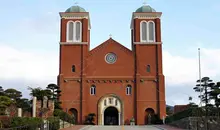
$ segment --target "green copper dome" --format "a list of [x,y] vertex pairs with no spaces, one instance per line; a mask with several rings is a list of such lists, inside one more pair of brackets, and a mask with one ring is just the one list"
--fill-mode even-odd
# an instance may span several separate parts
[[87,11],[83,8],[79,6],[73,6],[69,8],[64,12],[68,12],[66,13],[71,12],[85,12]]
[[155,12],[157,11],[148,5],[145,5],[141,7],[136,10],[137,13],[142,12]]

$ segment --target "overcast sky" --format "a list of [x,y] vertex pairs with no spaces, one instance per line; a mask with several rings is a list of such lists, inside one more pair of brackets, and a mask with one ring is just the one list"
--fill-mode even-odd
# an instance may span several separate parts
[[[77,1],[70,0],[2,0],[0,6],[1,17],[0,24],[0,86],[7,88],[15,88],[23,92],[24,97],[28,97],[28,93],[27,86],[45,88],[48,83],[56,83],[58,72],[59,42],[60,20],[59,13],[64,11]],[[202,76],[208,76],[215,81],[220,81],[220,44],[219,40],[220,34],[220,16],[220,0],[148,0],[147,3],[159,12],[163,12],[162,21],[163,60],[164,66],[164,74],[166,78],[166,103],[171,105],[178,104],[184,104],[188,103],[188,96],[192,96],[194,102],[199,101],[195,98],[199,95],[192,90],[198,78],[198,54],[197,50],[200,46],[201,52]],[[144,0],[78,0],[78,5],[83,7],[90,13],[92,29],[91,30],[91,49],[97,46],[109,38],[109,34],[112,34],[113,38],[120,43],[130,49],[131,38],[130,37],[130,25],[132,13],[138,8],[143,5]]]

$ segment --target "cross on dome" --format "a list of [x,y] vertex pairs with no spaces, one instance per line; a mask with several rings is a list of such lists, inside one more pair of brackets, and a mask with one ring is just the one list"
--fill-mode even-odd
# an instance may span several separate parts
[[143,5],[146,6],[147,4],[147,0],[144,0]]

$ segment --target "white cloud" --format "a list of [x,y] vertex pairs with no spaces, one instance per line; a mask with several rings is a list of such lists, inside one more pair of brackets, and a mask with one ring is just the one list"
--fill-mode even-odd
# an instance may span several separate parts
[[[198,53],[196,52],[194,56],[189,57],[177,56],[173,55],[170,53],[166,51],[164,51],[163,56],[164,69],[164,73],[167,79],[167,84],[171,84],[173,85],[178,84],[182,84],[195,83],[195,82],[199,77],[199,68]],[[201,48],[201,67],[202,77],[204,76],[208,76],[212,79],[218,80],[218,77],[215,77],[220,74],[220,57],[217,56],[220,54],[220,49],[211,49]],[[185,50],[187,55],[187,51],[189,50]],[[196,50],[196,49],[197,48],[193,49]]]
[[[197,98],[199,93],[194,92],[193,88],[196,84],[196,79],[197,81],[199,77],[198,60],[198,53],[199,52],[195,51],[194,55],[190,57],[178,56],[172,55],[170,52],[164,51],[163,56],[164,69],[164,73],[166,81],[166,99],[167,103],[172,105],[177,104],[187,104],[188,102],[188,97],[191,96],[193,97],[193,102],[199,103],[199,99]],[[208,76],[209,77],[214,80],[214,82],[220,81],[220,57],[218,56],[220,53],[220,49],[211,49],[201,48],[201,67],[202,77]],[[183,50],[187,53],[191,53],[192,50],[197,50],[197,48],[191,48],[187,50]]]
[[4,46],[0,45],[0,56],[1,54],[0,63],[0,70],[1,76],[0,74],[0,79],[6,79],[4,80],[13,79],[23,79],[28,80],[43,81],[50,80],[55,78],[55,82],[56,81],[56,77],[58,74],[58,55],[45,52],[37,52],[39,53],[34,52],[24,51],[18,50],[8,46]]

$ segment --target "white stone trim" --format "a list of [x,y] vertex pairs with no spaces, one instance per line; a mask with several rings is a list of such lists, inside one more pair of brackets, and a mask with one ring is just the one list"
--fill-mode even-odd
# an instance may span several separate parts
[[138,13],[134,12],[132,16],[132,18],[130,28],[133,29],[134,24],[133,26],[134,22],[133,23],[134,19],[137,19],[135,18],[140,19],[155,19],[159,18],[160,20],[162,13],[160,12],[146,13]]
[[89,14],[88,12],[74,13],[69,13],[61,12],[59,13],[61,18],[68,19],[85,19],[83,18],[88,19],[88,25],[89,23],[88,27],[89,31],[91,28],[91,24]]
[[162,42],[134,42],[134,44],[142,44],[147,45],[158,44],[162,44]]
[[[122,102],[117,98],[113,96],[108,96],[104,97],[100,102],[99,100],[100,112],[101,117],[100,115],[99,120],[101,124],[98,125],[104,125],[104,114],[105,110],[109,107],[113,107],[117,109],[118,111],[119,118],[118,116],[119,121],[119,125],[121,125],[123,117],[122,112],[123,114],[122,106]],[[109,103],[109,98],[112,98],[112,103]],[[118,102],[117,107],[115,104],[115,100],[119,101]],[[104,102],[105,100],[107,101],[105,106]]]
[[60,45],[75,45],[88,44],[88,42],[60,42]]

